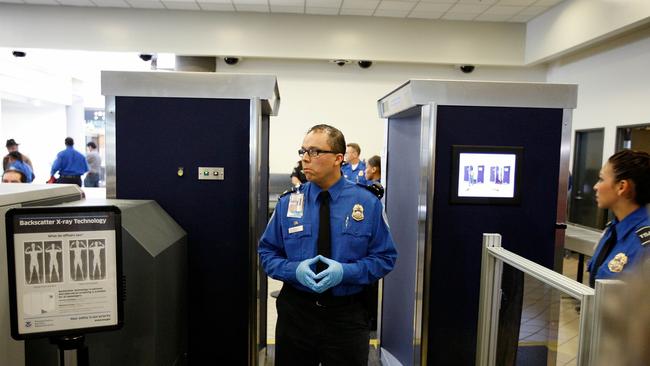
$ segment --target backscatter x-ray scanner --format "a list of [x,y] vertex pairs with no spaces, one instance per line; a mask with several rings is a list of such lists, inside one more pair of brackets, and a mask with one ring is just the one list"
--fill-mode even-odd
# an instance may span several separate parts
[[[474,365],[476,356],[482,238],[482,233],[500,233],[507,249],[550,269],[560,270],[564,236],[572,108],[576,108],[577,86],[536,83],[410,80],[378,101],[379,115],[386,119],[386,212],[399,254],[396,269],[384,279],[381,330],[382,359],[389,364],[418,365]],[[499,337],[502,365],[508,365],[517,349],[523,275],[504,269]]]
[[268,160],[269,116],[278,114],[279,94],[275,76],[212,73],[208,72],[123,72],[103,71],[102,76],[102,94],[106,96],[107,142],[107,197],[123,199],[153,199],[187,232],[188,248],[189,363],[194,366],[214,363],[226,365],[256,365],[265,342],[266,288],[257,264],[257,242],[266,225],[268,214]]

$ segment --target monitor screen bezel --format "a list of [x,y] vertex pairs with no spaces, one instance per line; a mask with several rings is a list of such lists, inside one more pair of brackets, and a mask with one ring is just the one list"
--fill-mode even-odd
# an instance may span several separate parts
[[[517,205],[521,203],[521,197],[523,157],[524,149],[522,146],[492,146],[470,145],[452,145],[452,150],[450,194],[450,203],[455,204],[501,205]],[[466,197],[458,195],[460,164],[460,155],[464,153],[504,154],[515,155],[515,161],[514,188],[513,197]]]

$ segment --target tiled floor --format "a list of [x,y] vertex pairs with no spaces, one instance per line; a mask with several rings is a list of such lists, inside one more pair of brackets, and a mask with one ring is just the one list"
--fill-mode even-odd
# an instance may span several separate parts
[[[549,362],[548,365],[567,366],[576,365],[576,360],[578,345],[579,314],[576,310],[577,301],[570,297],[563,295],[533,278],[525,276],[524,301],[520,332],[520,346],[531,345],[546,345],[555,355],[555,363]],[[279,291],[282,286],[281,282],[269,278],[268,282],[267,315],[267,342],[269,346],[269,352],[266,365],[272,366],[273,346],[275,342],[275,326],[277,319],[275,300],[270,294],[274,291]],[[577,267],[577,255],[571,255],[564,259],[564,273],[567,277],[576,279]],[[376,356],[371,358],[369,364],[380,365]],[[583,282],[587,282],[588,275],[585,271]]]

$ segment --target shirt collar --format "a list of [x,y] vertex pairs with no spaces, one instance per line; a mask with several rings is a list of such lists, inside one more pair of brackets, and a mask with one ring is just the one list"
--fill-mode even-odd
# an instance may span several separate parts
[[613,226],[615,225],[618,237],[621,238],[627,235],[629,231],[638,226],[641,222],[647,218],[647,215],[645,206],[642,206],[628,215],[620,222],[615,218],[613,221]]
[[[336,200],[339,197],[343,190],[346,182],[345,178],[342,175],[339,180],[328,189],[332,201]],[[317,199],[318,195],[322,190],[317,184],[311,183],[310,196],[311,199]]]

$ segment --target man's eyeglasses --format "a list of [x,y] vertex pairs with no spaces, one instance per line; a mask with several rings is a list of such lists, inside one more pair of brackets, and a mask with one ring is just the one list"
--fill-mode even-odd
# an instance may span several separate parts
[[319,157],[322,154],[330,153],[333,154],[338,154],[338,152],[334,151],[324,150],[313,148],[306,149],[304,148],[299,148],[298,153],[301,158],[303,157],[306,152],[310,157],[315,158]]

